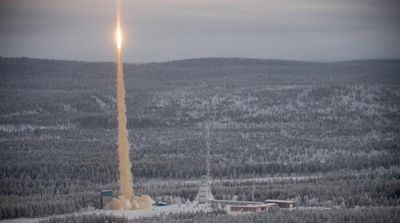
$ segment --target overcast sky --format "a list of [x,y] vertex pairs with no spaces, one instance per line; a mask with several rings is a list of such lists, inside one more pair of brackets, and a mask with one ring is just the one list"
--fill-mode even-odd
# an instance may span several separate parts
[[[122,23],[126,38],[124,57],[126,62],[148,62],[203,57],[240,57],[328,61],[371,58],[400,58],[400,0],[395,0],[122,0]],[[12,57],[19,56],[60,59],[94,61],[115,61],[114,24],[115,2],[111,0],[0,0],[0,56]]]

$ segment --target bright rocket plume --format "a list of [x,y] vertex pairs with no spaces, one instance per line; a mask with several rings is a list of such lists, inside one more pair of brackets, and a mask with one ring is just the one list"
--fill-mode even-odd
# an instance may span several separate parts
[[116,36],[117,44],[117,49],[120,50],[121,50],[122,46],[122,32],[120,26],[117,26]]
[[123,68],[122,52],[123,38],[121,26],[120,7],[120,2],[117,0],[116,21],[116,33],[117,55],[117,102],[118,124],[118,144],[119,164],[120,180],[119,178],[120,188],[120,192],[121,194],[118,199],[113,199],[109,208],[121,210],[144,209],[150,208],[154,202],[149,196],[145,195],[138,197],[134,195],[131,170],[131,164],[129,154],[130,146],[128,136],[126,111],[125,96],[125,90]]
[[118,52],[121,51],[122,45],[122,33],[121,26],[120,11],[119,0],[117,0],[117,16],[116,21],[117,19],[116,30],[116,38],[117,48]]

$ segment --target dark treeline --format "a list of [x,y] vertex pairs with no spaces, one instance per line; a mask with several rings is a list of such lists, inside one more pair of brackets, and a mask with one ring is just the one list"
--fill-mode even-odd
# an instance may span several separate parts
[[222,212],[218,212],[206,213],[202,212],[198,213],[188,213],[163,215],[156,217],[129,220],[123,217],[99,215],[74,216],[68,217],[54,217],[47,220],[40,221],[40,223],[49,223],[78,222],[93,223],[104,222],[127,223],[133,222],[148,223],[164,223],[162,222],[175,223],[204,222],[215,223],[245,223],[249,222],[256,223],[262,223],[266,222],[271,223],[308,222],[335,223],[392,223],[398,222],[400,218],[400,210],[396,207],[390,207],[382,208],[359,208],[355,209],[309,210],[295,210],[291,211],[283,210],[271,210],[265,213],[251,214],[232,216],[226,215]]
[[[249,181],[227,182],[220,182],[216,181],[212,186],[212,190],[216,199],[231,199],[236,195],[238,200],[249,200],[262,201],[268,199],[294,199],[298,206],[308,207],[321,206],[331,208],[353,208],[358,206],[369,207],[396,206],[400,206],[400,189],[399,191],[400,180],[389,180],[397,175],[388,174],[383,177],[372,175],[368,177],[349,177],[324,179],[290,180],[279,182],[255,182]],[[28,197],[18,197],[2,196],[0,204],[1,214],[1,218],[29,217],[42,216],[75,212],[88,207],[99,207],[100,203],[98,192],[92,192],[83,186],[76,186],[75,191],[83,191],[79,193],[60,195],[47,194]],[[144,182],[136,185],[135,189],[137,194],[147,194],[156,199],[169,203],[177,199],[170,199],[174,197],[180,199],[182,204],[189,200],[193,201],[200,186],[196,183],[174,182],[168,183],[161,180],[153,182]],[[117,191],[117,186],[113,188]]]

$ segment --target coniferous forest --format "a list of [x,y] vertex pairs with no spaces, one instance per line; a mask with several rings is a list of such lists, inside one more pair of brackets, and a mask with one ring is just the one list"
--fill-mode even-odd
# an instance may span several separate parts
[[[126,98],[133,180],[136,194],[148,194],[155,199],[164,201],[170,204],[192,202],[199,188],[199,180],[206,172],[203,131],[206,120],[210,125],[212,190],[216,199],[231,199],[263,201],[267,199],[294,199],[299,209],[291,211],[273,209],[264,213],[229,217],[224,211],[192,214],[178,214],[140,219],[143,222],[216,222],[396,222],[400,214],[400,73],[400,60],[367,60],[327,63],[229,58],[207,58],[158,63],[125,65]],[[0,219],[42,217],[70,213],[100,207],[99,192],[104,189],[118,190],[118,171],[115,64],[21,58],[0,58]],[[46,218],[43,222],[129,222],[130,220],[114,216],[87,215],[62,218],[54,217]]]

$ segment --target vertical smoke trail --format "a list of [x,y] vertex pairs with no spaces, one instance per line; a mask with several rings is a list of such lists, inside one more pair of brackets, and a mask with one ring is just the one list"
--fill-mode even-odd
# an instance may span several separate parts
[[131,165],[129,157],[129,150],[130,146],[128,138],[127,121],[126,114],[125,93],[124,80],[122,58],[122,36],[121,32],[120,11],[120,7],[119,0],[117,0],[117,100],[118,122],[118,145],[119,157],[120,163],[119,163],[121,195],[130,201],[133,197],[133,190],[131,172]]
[[126,110],[125,97],[125,90],[122,57],[122,35],[120,17],[120,2],[117,0],[116,20],[117,22],[116,32],[117,46],[117,102],[118,124],[118,143],[119,165],[120,179],[119,179],[121,195],[117,199],[115,198],[108,204],[106,208],[121,210],[150,209],[154,202],[148,195],[143,195],[139,197],[134,195],[131,171],[131,163],[129,157],[130,144],[128,138]]
[[211,174],[211,162],[210,145],[210,134],[209,125],[208,121],[206,121],[205,126],[205,134],[204,136],[206,145],[205,150],[206,162],[207,168],[206,170],[208,186],[210,186]]
[[204,136],[205,144],[205,148],[206,168],[206,178],[207,182],[206,191],[206,203],[210,202],[209,201],[214,199],[211,189],[211,163],[210,144],[210,133],[209,124],[208,120],[206,121],[205,122]]

